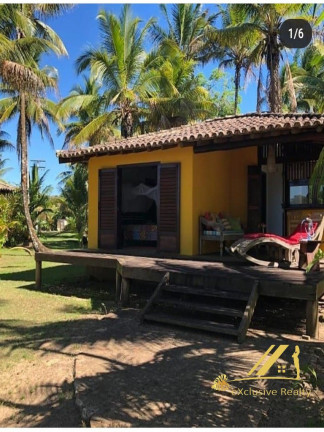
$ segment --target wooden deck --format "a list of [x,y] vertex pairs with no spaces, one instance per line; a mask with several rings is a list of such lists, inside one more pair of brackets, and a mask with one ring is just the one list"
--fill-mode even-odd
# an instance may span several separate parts
[[308,275],[303,270],[294,270],[262,267],[242,264],[236,260],[226,259],[220,262],[182,259],[159,258],[128,255],[96,253],[84,251],[48,251],[35,254],[36,268],[36,286],[41,287],[41,261],[47,261],[80,265],[90,267],[102,267],[116,270],[116,301],[126,304],[132,280],[150,281],[158,283],[167,272],[177,275],[179,281],[182,277],[184,283],[190,279],[202,277],[216,278],[225,277],[230,285],[231,281],[238,281],[243,278],[250,278],[258,281],[259,289],[259,295],[283,298],[307,300],[306,315],[306,328],[307,334],[316,338],[318,334],[318,301],[324,294],[324,272],[315,272]]

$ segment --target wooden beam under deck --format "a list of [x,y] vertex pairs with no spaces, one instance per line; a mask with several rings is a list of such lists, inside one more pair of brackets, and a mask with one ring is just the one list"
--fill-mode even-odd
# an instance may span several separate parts
[[225,277],[231,284],[231,279],[242,280],[242,289],[244,289],[244,280],[248,278],[258,281],[258,291],[259,295],[303,300],[307,301],[306,315],[307,333],[312,337],[318,337],[318,301],[324,294],[324,277],[323,272],[315,272],[309,275],[300,270],[293,270],[275,269],[255,266],[239,265],[235,262],[230,263],[198,261],[183,259],[168,259],[111,254],[70,251],[35,252],[36,270],[36,286],[40,289],[42,281],[42,273],[41,262],[46,261],[64,263],[89,267],[104,267],[116,270],[116,302],[126,305],[129,299],[130,284],[132,280],[150,281],[158,283],[166,272],[185,278],[199,279],[205,276],[218,278]]

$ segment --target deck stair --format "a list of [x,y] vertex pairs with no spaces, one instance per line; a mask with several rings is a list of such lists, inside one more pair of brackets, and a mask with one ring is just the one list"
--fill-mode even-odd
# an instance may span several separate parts
[[158,285],[141,314],[141,321],[168,324],[211,332],[236,336],[239,343],[244,341],[258,298],[258,281],[253,278],[235,275],[231,276],[207,277],[202,275],[192,274],[166,273]]

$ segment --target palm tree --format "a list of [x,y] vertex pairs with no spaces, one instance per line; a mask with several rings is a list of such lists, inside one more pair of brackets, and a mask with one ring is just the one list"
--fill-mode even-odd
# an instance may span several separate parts
[[[0,131],[0,150],[12,149],[13,147],[11,143],[7,140],[8,135],[4,131]],[[0,179],[2,179],[5,173],[9,171],[12,168],[5,168],[5,165],[7,161],[7,159],[2,159],[2,156],[0,152]]]
[[314,205],[319,204],[323,204],[324,202],[324,148],[323,148],[316,163],[311,177],[309,181],[309,188],[311,203]]
[[80,241],[87,225],[87,209],[88,197],[87,180],[88,176],[87,169],[83,164],[78,164],[71,167],[71,171],[70,175],[66,175],[63,177],[61,191],[62,196],[68,204],[69,213],[72,217],[75,223],[79,238]]
[[167,23],[168,28],[165,30],[156,23],[154,23],[151,29],[153,40],[159,44],[166,40],[173,41],[184,54],[186,59],[196,59],[200,55],[200,51],[204,43],[204,40],[208,31],[214,22],[218,14],[208,15],[208,10],[204,10],[200,4],[174,4],[171,8],[171,17],[166,6],[167,5],[163,4],[160,7],[161,13],[164,17]]
[[215,60],[219,60],[219,67],[234,68],[234,84],[235,88],[234,103],[234,114],[237,114],[238,108],[239,91],[241,84],[241,76],[243,70],[247,74],[251,69],[253,63],[252,54],[256,41],[252,39],[250,35],[243,34],[235,40],[228,40],[228,29],[237,26],[241,24],[240,20],[233,5],[229,5],[226,9],[220,7],[220,11],[222,19],[222,29],[211,28],[207,33],[207,39],[199,57],[202,62],[205,63],[212,59]]
[[[132,17],[129,5],[124,5],[119,18],[114,15],[103,10],[98,15],[99,26],[102,43],[99,49],[90,48],[77,59],[77,69],[79,73],[90,68],[93,79],[103,83],[104,91],[102,103],[111,109],[90,122],[88,132],[91,127],[93,133],[104,124],[115,123],[120,123],[122,136],[126,138],[133,135],[136,124],[141,115],[140,101],[148,96],[150,89],[150,81],[147,73],[143,68],[145,53],[143,45],[145,37],[154,20],[149,20],[143,28],[138,28],[142,20]],[[86,109],[87,98],[79,98],[80,105]],[[67,112],[60,110],[67,116]],[[92,103],[94,99],[88,98]]]
[[158,50],[153,52],[146,58],[145,67],[147,70],[152,72],[152,87],[148,98],[142,100],[148,108],[146,112],[146,127],[147,131],[173,127],[188,123],[189,121],[206,119],[212,110],[212,102],[208,90],[201,84],[200,77],[194,73],[196,64],[195,60],[189,60],[173,41],[165,40],[161,44]]
[[0,154],[0,180],[4,178],[2,177],[12,168],[6,168],[5,165],[7,161],[7,159],[2,159]]
[[46,216],[47,213],[52,212],[50,205],[50,194],[52,190],[52,186],[45,186],[44,184],[45,180],[48,170],[41,175],[39,175],[39,169],[35,163],[32,168],[29,183],[30,207],[30,212],[32,221],[34,226],[37,225],[39,230],[39,224],[41,215]]
[[65,121],[68,117],[73,116],[73,121],[65,122],[63,130],[65,135],[64,147],[71,147],[79,145],[87,141],[90,146],[106,142],[113,136],[119,135],[112,123],[111,115],[107,111],[108,104],[104,95],[100,93],[101,87],[98,82],[91,77],[84,77],[83,85],[75,86],[67,97],[62,100],[58,105],[57,112],[57,116]]
[[[324,57],[319,46],[315,45],[310,45],[302,52],[298,52],[290,66],[292,81],[296,95],[298,106],[304,110],[313,112],[324,113]],[[283,88],[286,89],[287,85],[287,80]]]
[[53,52],[59,55],[66,54],[65,47],[55,32],[40,19],[40,17],[54,15],[61,10],[59,5],[23,5],[5,5],[0,8],[0,17],[2,37],[5,41],[10,41],[0,61],[0,74],[3,83],[7,90],[15,93],[18,97],[19,115],[17,131],[17,141],[21,163],[21,181],[24,210],[27,224],[33,246],[36,251],[44,249],[33,226],[29,208],[28,171],[28,139],[30,128],[30,123],[28,119],[32,99],[35,107],[34,118],[43,117],[38,107],[40,96],[44,94],[46,87],[54,87],[54,79],[44,71],[39,71],[38,60],[43,53]]
[[[57,83],[57,74],[54,68],[47,67],[40,70],[36,63],[33,67],[33,72],[38,74],[38,76],[41,80],[40,84],[44,89],[41,94],[25,93],[25,100],[26,121],[27,129],[27,138],[30,139],[31,129],[34,124],[40,131],[42,138],[45,136],[53,146],[54,143],[50,131],[50,122],[56,123],[59,122],[56,116],[56,104],[45,96],[45,90],[56,89]],[[5,97],[0,100],[0,124],[20,116],[20,93],[16,86],[1,84],[0,91]],[[18,129],[16,148],[19,158],[20,158],[21,147],[19,130]]]
[[264,61],[267,67],[269,83],[268,90],[268,98],[271,112],[281,112],[282,108],[279,67],[280,67],[281,53],[284,48],[279,41],[279,29],[283,21],[288,18],[300,14],[303,5],[297,4],[272,4],[236,4],[232,6],[233,13],[238,24],[223,30],[223,39],[230,45],[236,45],[238,40],[242,38],[246,38],[247,43],[257,40],[258,41],[251,53],[251,57],[254,62],[258,62]]

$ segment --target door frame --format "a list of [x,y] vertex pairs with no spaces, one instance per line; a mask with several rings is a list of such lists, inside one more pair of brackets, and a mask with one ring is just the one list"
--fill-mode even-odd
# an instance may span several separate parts
[[[117,249],[123,249],[122,245],[121,236],[121,202],[122,196],[121,191],[121,187],[122,169],[125,168],[149,167],[151,166],[156,167],[157,173],[158,198],[156,205],[157,215],[157,232],[159,229],[159,217],[160,195],[159,172],[159,166],[162,162],[156,161],[157,162],[137,163],[117,165],[116,167],[117,173],[116,177],[117,181],[116,188],[117,186],[117,220],[116,224],[117,234]],[[157,244],[156,248],[158,248],[158,237],[157,240]]]

